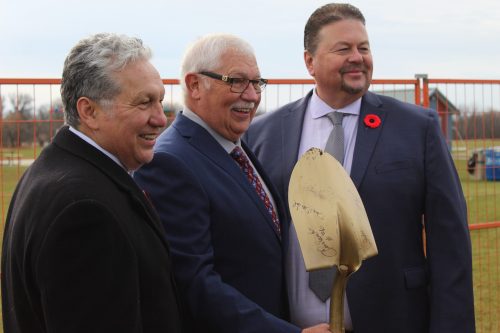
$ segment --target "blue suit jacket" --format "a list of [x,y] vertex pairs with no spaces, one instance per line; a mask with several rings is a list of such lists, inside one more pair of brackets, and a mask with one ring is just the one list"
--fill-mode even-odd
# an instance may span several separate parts
[[289,316],[283,265],[284,250],[288,235],[288,225],[285,211],[275,190],[254,156],[243,146],[274,197],[284,233],[282,241],[275,231],[272,220],[263,203],[237,164],[207,131],[180,113],[174,123],[158,138],[153,161],[135,173],[135,179],[151,198],[165,226],[167,239],[171,247],[175,273],[181,296],[186,306],[187,322],[193,332],[235,333],[242,332],[300,332],[298,328],[285,321]]
[[[379,252],[378,256],[364,261],[360,270],[350,277],[347,293],[355,333],[399,332],[464,333],[474,332],[474,314],[472,284],[471,250],[465,202],[454,164],[440,130],[437,112],[368,92],[362,99],[351,177],[359,192],[366,209]],[[261,162],[265,170],[288,203],[288,185],[291,173],[297,159],[304,115],[311,93],[306,97],[283,107],[275,112],[256,118],[244,138]],[[364,125],[363,120],[369,113],[381,118],[381,125],[375,129]],[[423,251],[422,226],[424,216],[427,245],[427,258]]]

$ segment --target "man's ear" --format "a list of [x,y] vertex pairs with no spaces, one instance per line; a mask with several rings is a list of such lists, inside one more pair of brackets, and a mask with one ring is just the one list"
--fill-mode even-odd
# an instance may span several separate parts
[[198,75],[193,73],[187,73],[185,77],[185,82],[189,96],[195,100],[199,100],[201,97],[200,86],[203,84],[200,79]]
[[304,59],[306,67],[310,75],[314,77],[315,76],[314,65],[313,67],[314,60],[313,55],[307,50],[305,50],[304,53]]
[[98,111],[98,106],[96,102],[86,97],[80,97],[77,101],[76,106],[77,104],[77,111],[79,115],[80,121],[81,123],[90,129],[94,130],[98,129],[97,115]]

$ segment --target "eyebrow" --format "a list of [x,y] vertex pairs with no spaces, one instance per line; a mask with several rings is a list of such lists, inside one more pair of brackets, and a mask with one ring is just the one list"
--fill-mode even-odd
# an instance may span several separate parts
[[364,41],[356,44],[352,44],[348,42],[344,41],[340,41],[334,44],[330,47],[330,50],[333,50],[339,47],[355,45],[357,46],[364,45],[370,45],[369,41]]

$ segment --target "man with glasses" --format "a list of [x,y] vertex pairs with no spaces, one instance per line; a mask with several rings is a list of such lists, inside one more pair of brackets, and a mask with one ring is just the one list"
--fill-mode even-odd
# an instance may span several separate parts
[[[288,225],[282,203],[254,156],[240,140],[255,115],[266,80],[262,80],[251,45],[238,38],[230,35],[208,35],[195,42],[185,53],[181,71],[181,84],[183,89],[185,108],[157,141],[153,162],[135,173],[135,179],[148,194],[157,210],[167,231],[166,236],[171,247],[175,273],[184,305],[188,332],[239,333],[301,332],[299,328],[288,323],[288,305],[284,275],[284,254],[288,239]],[[302,332],[329,332],[327,324],[321,324]]]

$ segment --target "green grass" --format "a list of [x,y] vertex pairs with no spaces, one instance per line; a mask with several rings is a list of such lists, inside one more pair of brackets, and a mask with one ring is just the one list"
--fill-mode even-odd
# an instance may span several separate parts
[[[22,174],[26,169],[26,167],[22,167],[10,166],[11,167],[0,166],[0,185],[2,193],[0,210],[2,218],[0,230],[0,239],[3,239],[4,226],[5,222],[5,218],[7,214],[8,206],[16,185],[19,179]],[[0,310],[0,332],[3,332],[3,327],[2,314]],[[1,246],[0,248],[0,255],[1,253]]]
[[[500,228],[491,228],[489,229],[471,230],[471,238],[473,254],[473,276],[475,305],[476,333],[495,333],[500,332],[500,247]],[[494,146],[500,146],[500,140],[453,141],[452,152],[467,203],[469,224],[486,223],[500,220],[500,181],[475,180],[467,171],[467,160],[474,150]]]
[[499,269],[500,263],[500,228],[493,228],[489,229],[475,230],[471,232],[471,237],[473,252],[473,274],[476,322],[476,332],[481,333],[493,333],[500,332],[500,321],[498,316],[500,307],[500,295],[499,291],[500,283]]
[[2,154],[3,158],[12,157],[17,158],[21,158],[31,159],[37,157],[40,153],[42,149],[38,144],[36,147],[34,146],[21,147],[17,148],[18,147],[10,148],[5,148],[1,149]]
[[0,207],[0,211],[2,218],[1,226],[0,231],[0,235],[3,236],[3,232],[5,220],[7,214],[9,203],[16,186],[19,179],[27,168],[27,167],[8,166],[0,167],[0,184],[1,190],[3,194],[1,198]]
[[[471,237],[473,252],[473,263],[475,308],[477,333],[495,333],[500,332],[500,271],[500,228],[491,228],[489,229],[471,230]],[[500,181],[473,180],[466,171],[466,163],[467,157],[473,149],[495,145],[500,146],[500,140],[488,141],[454,141],[452,152],[467,202],[469,223],[473,224],[500,221]],[[26,168],[18,166],[0,166],[0,184],[2,193],[1,208],[2,223],[0,229],[0,236],[3,236],[3,227],[9,203],[16,184],[18,180]],[[14,154],[19,154],[20,158],[32,158],[40,153],[41,149],[37,147],[35,155],[33,147],[14,149]],[[3,149],[4,156],[9,149]],[[0,328],[0,333],[4,331]]]
[[2,220],[0,231],[0,235],[3,235],[3,228],[10,200],[14,191],[18,181],[27,168],[28,167],[20,165],[19,160],[28,159],[33,159],[39,156],[42,149],[39,145],[33,146],[14,148],[4,148],[0,149],[0,157],[7,163],[4,165],[0,165],[0,189],[1,193],[0,212]]
[[468,219],[470,224],[481,223],[493,221],[500,221],[500,181],[475,180],[474,177],[467,172],[467,160],[475,149],[485,148],[493,146],[500,146],[500,140],[470,140],[466,141],[462,140],[460,141],[454,141],[452,145],[452,153],[460,179],[465,197],[467,201],[468,213]]

